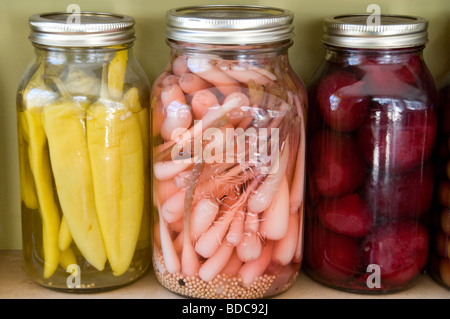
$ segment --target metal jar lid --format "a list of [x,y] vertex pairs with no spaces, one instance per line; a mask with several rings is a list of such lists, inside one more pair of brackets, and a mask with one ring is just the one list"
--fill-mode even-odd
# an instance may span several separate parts
[[390,48],[401,48],[418,46],[426,44],[428,35],[427,34],[428,21],[426,19],[419,17],[396,15],[380,15],[380,23],[376,25],[368,22],[369,14],[350,14],[326,18],[323,22],[323,33],[322,40],[325,44],[334,46],[352,48],[371,48],[375,49]]
[[134,19],[129,16],[109,13],[89,12],[79,12],[79,20],[73,18],[73,13],[67,12],[53,12],[51,13],[42,13],[31,16],[29,20],[31,31],[29,39],[33,43],[47,46],[68,47],[103,47],[129,43],[135,40],[134,31]]
[[166,36],[169,39],[191,43],[232,45],[263,44],[283,41],[293,38],[293,13],[288,10],[264,6],[240,5],[203,5],[178,8],[173,9],[167,12],[166,19],[167,23]]

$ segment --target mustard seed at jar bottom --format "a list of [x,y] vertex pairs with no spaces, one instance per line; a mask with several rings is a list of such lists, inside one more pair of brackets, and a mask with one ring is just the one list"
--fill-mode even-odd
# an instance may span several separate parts
[[310,112],[308,124],[308,180],[305,228],[305,272],[315,280],[331,287],[353,292],[372,293],[387,293],[411,287],[426,264],[429,239],[426,223],[433,193],[433,169],[430,158],[436,135],[436,113],[437,91],[432,77],[421,55],[427,40],[427,21],[420,18],[400,16],[381,16],[381,26],[366,25],[368,15],[345,15],[325,19],[323,40],[326,46],[324,59],[311,80],[309,90]]
[[251,6],[200,6],[170,10],[167,16],[167,35],[171,53],[169,65],[154,84],[152,92],[153,142],[154,267],[157,278],[163,286],[178,294],[199,298],[259,298],[272,296],[288,289],[296,279],[302,259],[304,171],[306,93],[303,85],[290,66],[287,53],[292,37],[292,13],[281,9]]
[[69,13],[46,13],[32,16],[30,20],[31,32],[30,39],[35,48],[36,56],[25,73],[18,89],[17,102],[22,220],[23,252],[25,269],[29,276],[42,286],[66,291],[85,292],[116,288],[134,281],[144,273],[150,264],[149,165],[149,101],[150,87],[146,77],[133,55],[134,21],[132,17],[102,13],[80,13],[80,24],[67,24]]

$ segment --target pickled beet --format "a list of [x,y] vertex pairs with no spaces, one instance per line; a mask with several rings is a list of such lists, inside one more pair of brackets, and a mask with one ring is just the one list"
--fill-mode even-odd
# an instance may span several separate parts
[[305,255],[305,259],[310,269],[314,271],[318,276],[333,281],[345,281],[356,272],[360,270],[361,265],[360,250],[357,238],[347,236],[332,232],[318,223],[308,225],[313,227],[307,228],[307,241],[313,244],[306,246]]
[[409,78],[408,70],[403,69],[401,64],[379,64],[372,62],[374,63],[367,63],[359,66],[364,75],[361,80],[364,84],[362,88],[362,94],[378,97],[383,97],[398,98],[413,93],[420,94],[419,90],[418,90],[403,78]]
[[373,215],[368,207],[358,194],[351,194],[339,198],[324,200],[318,205],[318,215],[320,220],[324,226],[333,231],[345,235],[355,237],[362,237],[368,234],[374,225],[374,220]]
[[367,162],[375,168],[387,171],[402,172],[415,168],[423,162],[431,153],[433,149],[436,135],[436,116],[434,111],[418,109],[414,110],[408,109],[406,105],[400,101],[387,99],[385,104],[375,103],[368,117],[358,130],[357,137],[359,146]]
[[322,196],[331,197],[343,196],[352,192],[361,185],[364,179],[366,171],[365,161],[360,152],[355,141],[350,135],[323,131],[325,132],[318,132],[311,138],[309,146],[311,153],[311,157],[310,161],[312,167],[311,176],[313,183],[317,190]]
[[424,227],[417,223],[408,221],[391,224],[380,224],[370,235],[366,237],[362,244],[362,252],[364,264],[376,264],[380,266],[382,284],[399,285],[407,283],[417,275],[418,275],[426,263],[428,251],[428,237],[427,232]]
[[420,80],[420,75],[422,71],[422,61],[420,56],[416,54],[412,54],[409,58],[407,64],[402,66],[397,72],[396,70],[396,74],[399,78],[401,80],[407,83],[415,84],[419,82]]
[[431,167],[427,165],[399,175],[382,173],[368,175],[363,189],[363,196],[369,206],[375,209],[374,213],[378,216],[389,219],[410,218],[417,218],[428,211],[431,204],[433,193],[433,173]]
[[422,76],[424,71],[423,66],[423,62],[420,55],[415,53],[403,53],[394,59],[385,55],[366,56],[357,67],[359,69],[358,74],[364,84],[362,88],[362,93],[374,97],[380,97],[403,98],[407,96],[411,99],[412,97],[416,98],[422,94],[420,87],[422,84]]
[[362,95],[361,87],[363,83],[358,81],[357,77],[352,73],[344,71],[339,71],[327,74],[319,84],[317,90],[317,100],[324,119],[330,127],[338,131],[343,131],[347,132],[352,131],[359,127],[363,122],[365,118],[368,106],[368,98]]

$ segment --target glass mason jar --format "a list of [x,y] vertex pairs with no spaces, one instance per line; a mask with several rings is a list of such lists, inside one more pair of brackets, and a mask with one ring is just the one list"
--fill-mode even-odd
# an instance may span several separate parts
[[401,16],[380,16],[380,26],[366,24],[369,15],[344,15],[325,19],[323,39],[326,49],[324,59],[312,77],[308,92],[310,109],[308,125],[307,194],[305,237],[305,270],[314,280],[332,287],[354,292],[373,293],[386,293],[411,287],[426,263],[428,251],[427,219],[433,192],[433,171],[430,159],[436,136],[436,114],[437,90],[433,79],[421,55],[427,40],[427,21],[421,18]]
[[302,219],[304,184],[306,91],[300,79],[291,68],[288,58],[288,48],[292,45],[293,13],[282,9],[257,6],[199,6],[174,9],[167,12],[167,37],[171,52],[170,62],[154,84],[151,96],[153,144],[154,268],[157,278],[163,286],[178,294],[198,298],[259,298],[271,296],[285,291],[296,279],[302,258]]
[[432,233],[430,255],[430,273],[435,280],[446,287],[450,288],[450,142],[450,74],[449,72],[441,84],[439,99],[439,111],[438,130],[435,165],[436,166],[435,177],[436,183],[433,210],[431,221]]
[[30,18],[31,41],[35,49],[35,57],[27,69],[19,85],[17,96],[17,107],[24,265],[29,276],[42,286],[68,291],[85,292],[118,287],[134,281],[146,271],[151,261],[150,213],[149,142],[150,133],[149,112],[150,87],[147,78],[133,55],[132,46],[134,39],[134,18],[115,14],[82,12],[79,23],[69,23],[69,13],[36,14]]

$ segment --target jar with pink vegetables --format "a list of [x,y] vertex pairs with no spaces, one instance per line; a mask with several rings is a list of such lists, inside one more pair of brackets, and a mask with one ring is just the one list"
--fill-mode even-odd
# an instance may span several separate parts
[[288,57],[293,35],[293,14],[289,11],[272,7],[250,6],[209,5],[172,9],[167,14],[167,41],[171,51],[170,61],[153,86],[151,98],[152,117],[154,237],[153,263],[156,277],[163,286],[177,294],[198,298],[260,298],[272,296],[288,289],[297,277],[302,258],[302,216],[304,187],[306,90],[301,80],[292,70]]
[[425,63],[422,55],[427,39],[427,21],[420,17],[381,15],[377,26],[370,16],[353,14],[324,19],[323,41],[326,49],[323,61],[311,79],[309,90],[310,113],[308,124],[307,181],[305,239],[305,271],[315,280],[331,287],[353,292],[372,293],[385,293],[407,289],[415,283],[427,260],[429,239],[426,222],[433,194],[433,171],[430,161],[436,135],[436,113],[437,91],[434,80]]

